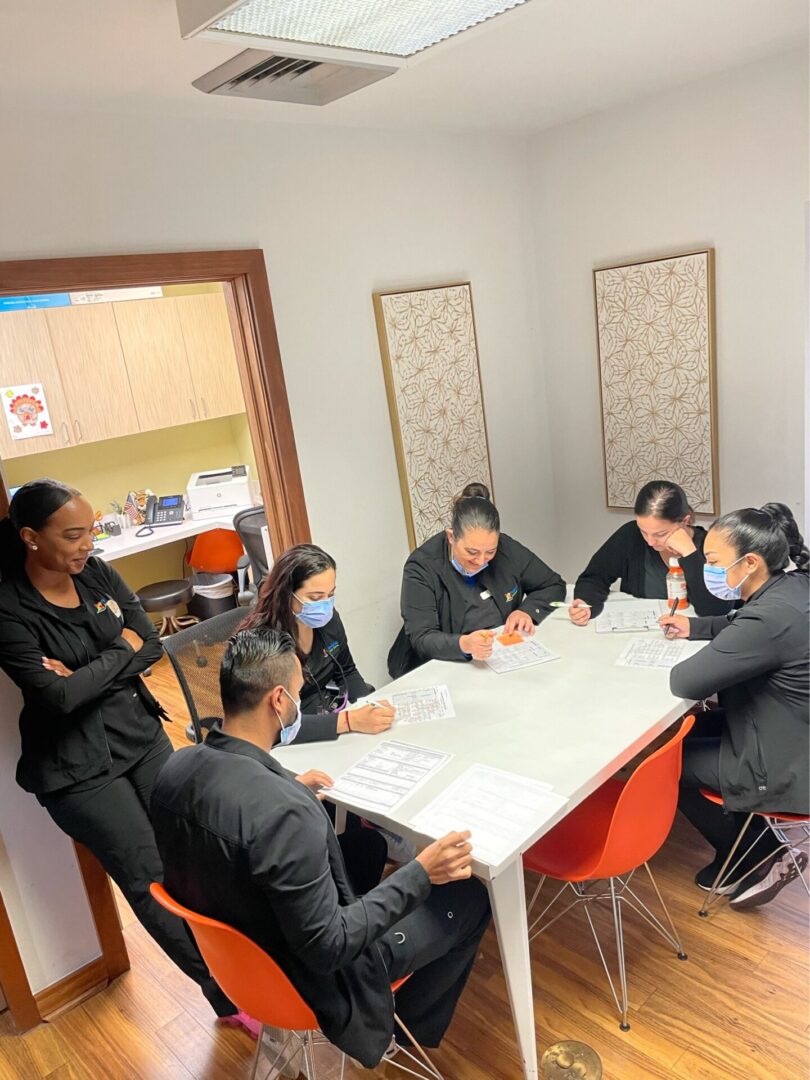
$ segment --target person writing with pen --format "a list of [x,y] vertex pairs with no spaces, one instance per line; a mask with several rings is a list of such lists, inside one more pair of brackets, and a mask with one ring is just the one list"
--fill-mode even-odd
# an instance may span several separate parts
[[523,545],[501,532],[499,515],[484,484],[472,483],[454,500],[450,527],[430,538],[410,555],[404,567],[401,597],[401,609],[404,625],[388,656],[389,674],[395,679],[430,659],[455,661],[485,660],[492,654],[494,629],[504,624],[506,633],[532,634],[554,605],[565,598],[565,581]]
[[334,739],[345,733],[378,734],[389,729],[394,721],[395,711],[389,702],[370,702],[349,711],[348,705],[373,692],[358,670],[349,647],[346,631],[335,607],[336,562],[326,551],[312,544],[298,544],[285,551],[274,564],[262,586],[256,606],[241,625],[240,629],[268,626],[287,632],[295,641],[304,676],[301,698],[302,721],[298,729],[285,737],[283,741],[299,743]]
[[667,575],[670,559],[677,559],[685,577],[688,600],[699,616],[724,615],[733,608],[732,603],[712,596],[703,580],[705,530],[693,522],[694,515],[685,492],[677,483],[666,480],[652,480],[639,490],[634,506],[635,520],[620,527],[593,556],[575,583],[573,601],[569,609],[569,617],[575,625],[584,626],[601,613],[613,582],[620,580],[621,591],[635,597],[647,599],[667,599]]

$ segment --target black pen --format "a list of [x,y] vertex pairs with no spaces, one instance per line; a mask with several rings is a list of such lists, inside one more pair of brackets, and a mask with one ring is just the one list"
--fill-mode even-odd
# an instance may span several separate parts
[[[679,604],[679,597],[674,597],[669,615],[669,616],[674,617]],[[670,625],[665,628],[665,636],[669,638],[670,636],[670,630],[673,629]]]

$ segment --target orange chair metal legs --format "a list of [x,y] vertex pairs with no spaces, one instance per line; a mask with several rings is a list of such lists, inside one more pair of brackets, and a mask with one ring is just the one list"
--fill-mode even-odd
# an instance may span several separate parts
[[[298,1075],[298,1063],[302,1063],[308,1080],[317,1080],[315,1049],[329,1043],[320,1031],[314,1014],[273,959],[251,940],[230,926],[192,911],[173,899],[161,884],[154,883],[149,887],[153,897],[166,909],[187,922],[212,975],[225,994],[240,1008],[262,1024],[250,1077],[254,1080],[264,1051],[266,1028],[276,1029],[273,1033],[267,1031],[273,1057],[267,1079]],[[396,1014],[395,1021],[411,1042],[413,1049],[396,1045],[384,1061],[421,1080],[443,1080],[442,1075]],[[391,987],[393,994],[407,979],[401,979]],[[344,1075],[345,1055],[341,1055],[340,1080]]]
[[[725,894],[729,882],[740,883],[750,877],[768,860],[785,852],[789,852],[798,877],[810,897],[810,888],[803,869],[808,864],[801,865],[796,854],[799,849],[810,855],[810,817],[804,815],[756,813],[752,812],[747,817],[728,856],[719,871],[709,891],[699,912],[700,917],[706,918],[712,905]],[[765,832],[759,832],[743,853],[731,864],[755,816],[763,818],[768,829],[774,834],[780,845],[775,851],[770,851],[753,867],[738,879],[734,877],[736,870],[754,849]],[[719,806],[723,805],[722,795],[708,789],[701,789],[701,794],[709,801]]]
[[[641,763],[626,783],[614,778],[606,782],[523,855],[524,866],[542,876],[529,905],[530,913],[548,876],[564,883],[529,928],[531,941],[573,908],[582,904],[621,1019],[620,1029],[629,1031],[627,985],[622,919],[622,906],[633,908],[675,951],[679,959],[687,959],[680,940],[647,861],[660,849],[669,833],[676,812],[681,765],[682,742],[695,720],[688,715],[672,739]],[[589,909],[594,902],[610,900],[618,959],[619,993],[612,977]],[[643,865],[663,911],[664,922],[651,911],[631,885],[634,874]],[[575,895],[563,910],[549,918],[549,912],[567,889]],[[605,881],[607,887],[597,888],[597,883]]]

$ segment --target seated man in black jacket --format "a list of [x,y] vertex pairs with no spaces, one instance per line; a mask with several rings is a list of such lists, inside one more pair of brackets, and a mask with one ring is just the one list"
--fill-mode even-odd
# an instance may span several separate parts
[[315,771],[293,779],[268,752],[275,743],[291,741],[300,720],[301,667],[290,635],[265,627],[240,631],[229,643],[222,661],[220,684],[225,717],[221,731],[211,730],[206,742],[173,754],[153,788],[153,820],[168,892],[191,909],[229,924],[247,935],[276,960],[316,1015],[326,1038],[367,1067],[374,1067],[389,1048],[394,1030],[392,981],[416,972],[397,994],[397,1013],[423,1046],[436,1047],[449,1024],[489,920],[489,902],[483,885],[471,878],[469,833],[450,833],[359,899],[353,895],[334,830],[314,791],[330,779]]

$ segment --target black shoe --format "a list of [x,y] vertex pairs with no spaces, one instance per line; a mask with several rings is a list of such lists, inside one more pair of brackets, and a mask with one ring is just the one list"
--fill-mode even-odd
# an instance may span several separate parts
[[[723,865],[724,860],[715,859],[714,861],[706,866],[696,873],[694,880],[696,885],[701,889],[708,892],[711,888],[717,876]],[[725,895],[734,891],[738,886],[740,874],[738,869],[735,873],[737,880],[729,882],[715,890],[718,895]]]
[[808,854],[800,850],[791,852],[786,851],[762,868],[765,872],[754,881],[748,880],[740,887],[740,892],[731,898],[730,905],[735,911],[746,910],[768,903],[788,884],[804,871],[808,863]]

